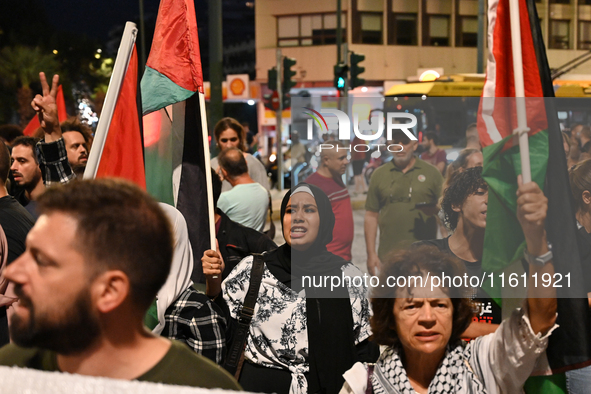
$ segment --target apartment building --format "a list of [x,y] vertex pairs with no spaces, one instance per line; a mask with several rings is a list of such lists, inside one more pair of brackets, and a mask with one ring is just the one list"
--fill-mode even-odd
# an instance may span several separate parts
[[[479,0],[342,0],[342,40],[348,44],[348,50],[366,55],[364,76],[369,86],[383,86],[385,81],[405,81],[410,77],[416,77],[423,69],[441,68],[445,74],[477,73],[477,56]],[[337,0],[257,0],[255,10],[256,79],[264,83],[267,78],[267,70],[276,64],[276,48],[281,48],[283,55],[297,59],[297,75],[298,87],[312,87],[331,86],[337,57],[336,38],[337,17],[336,12]],[[591,49],[591,0],[540,0],[536,2],[551,68],[556,68]],[[578,80],[588,74],[591,80],[591,61],[572,71]],[[569,74],[562,77],[569,80]]]

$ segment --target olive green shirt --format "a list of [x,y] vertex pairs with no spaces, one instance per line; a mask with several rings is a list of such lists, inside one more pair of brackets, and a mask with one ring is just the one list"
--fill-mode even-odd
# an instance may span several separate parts
[[[177,341],[172,341],[172,345],[167,353],[155,366],[134,380],[167,384],[207,388],[218,388],[232,390],[241,390],[240,386],[231,375],[222,368],[203,356],[195,353],[184,344]],[[9,343],[0,349],[0,365],[7,366],[14,366],[45,371],[59,371],[56,352],[35,348],[23,348]]]
[[404,173],[391,162],[380,167],[372,174],[366,201],[366,210],[373,212],[378,212],[379,237],[378,256],[382,261],[391,250],[409,247],[415,241],[435,238],[437,229],[435,216],[428,217],[414,206],[418,203],[437,203],[442,191],[443,178],[437,168],[416,157],[414,166]]

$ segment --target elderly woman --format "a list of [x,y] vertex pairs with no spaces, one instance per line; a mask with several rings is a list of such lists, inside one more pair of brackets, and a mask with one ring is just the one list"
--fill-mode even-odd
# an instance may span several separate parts
[[[536,366],[548,365],[544,354],[548,339],[555,326],[556,312],[556,297],[554,288],[536,288],[530,275],[527,300],[524,307],[515,311],[494,333],[477,338],[466,345],[459,337],[471,321],[471,305],[463,295],[464,289],[453,287],[400,287],[378,287],[372,298],[374,314],[371,323],[375,341],[387,347],[374,366],[358,363],[344,375],[346,381],[341,393],[463,393],[518,393]],[[544,228],[548,200],[534,182],[524,185],[519,182],[517,215],[527,242],[526,258],[529,263],[529,274],[554,274]],[[389,277],[423,277],[463,275],[463,269],[460,263],[448,255],[428,246],[424,246],[394,256],[382,271],[381,284]]]
[[[281,216],[286,244],[264,255],[264,270],[252,321],[244,352],[245,360],[239,380],[242,387],[247,391],[272,393],[337,393],[344,382],[342,374],[358,360],[371,360],[371,347],[368,342],[371,332],[369,326],[370,311],[365,287],[352,285],[318,288],[301,279],[306,276],[317,277],[362,277],[362,273],[349,262],[327,251],[326,246],[331,240],[335,220],[328,197],[318,188],[312,185],[301,184],[285,196],[281,206]],[[230,324],[235,323],[243,306],[251,278],[253,257],[246,257],[229,275],[222,284],[223,299],[229,308]],[[208,275],[220,273],[222,261],[209,256],[203,256],[204,272]]]

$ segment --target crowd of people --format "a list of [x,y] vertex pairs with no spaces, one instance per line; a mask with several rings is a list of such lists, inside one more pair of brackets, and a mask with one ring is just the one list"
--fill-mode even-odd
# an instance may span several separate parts
[[[351,262],[354,234],[352,201],[343,177],[349,165],[348,153],[338,141],[328,141],[320,153],[318,170],[286,193],[281,203],[280,220],[284,244],[276,245],[265,229],[272,207],[266,170],[247,150],[248,135],[243,125],[231,118],[220,119],[213,132],[219,155],[211,161],[217,247],[197,255],[189,241],[186,218],[174,207],[158,202],[129,182],[112,179],[80,180],[93,138],[86,128],[75,121],[59,123],[55,104],[58,76],[49,83],[41,72],[42,93],[32,100],[42,125],[36,137],[15,137],[0,145],[0,343],[0,365],[140,381],[269,393],[519,393],[529,376],[550,372],[544,350],[556,325],[557,300],[554,288],[528,286],[524,304],[503,321],[500,309],[483,288],[467,286],[381,286],[369,290],[367,284],[343,280],[337,285],[317,285],[325,278],[361,278],[365,274]],[[468,147],[451,164],[444,160],[435,134],[426,134],[422,156],[416,154],[418,143],[401,132],[393,134],[391,143],[403,146],[390,161],[375,170],[366,189],[363,178],[354,179],[359,193],[367,192],[364,225],[368,272],[387,284],[389,277],[425,277],[442,274],[480,276],[487,212],[488,187],[482,176],[483,157],[470,125],[467,134]],[[545,226],[548,201],[536,183],[518,181],[517,216],[526,240],[525,260],[530,273],[553,274],[552,254],[547,242]],[[591,160],[582,160],[588,147],[584,127],[564,139],[568,160],[574,165],[570,175],[581,239],[591,257]],[[354,156],[354,177],[360,176],[364,159]],[[191,276],[196,269],[203,273],[202,283],[193,283]],[[587,375],[571,375],[573,388]]]

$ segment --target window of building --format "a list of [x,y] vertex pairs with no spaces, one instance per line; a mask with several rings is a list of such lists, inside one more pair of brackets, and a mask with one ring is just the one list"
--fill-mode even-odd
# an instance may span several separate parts
[[[324,14],[314,14],[283,16],[277,17],[277,38],[279,47],[294,46],[327,45],[336,43],[336,29],[337,21],[335,13],[328,13]],[[343,12],[341,22],[343,41],[346,40],[346,14]]]
[[571,0],[549,0],[549,3],[552,4],[570,4],[571,2]]
[[417,14],[391,14],[388,31],[389,35],[388,40],[388,44],[393,45],[417,45],[418,38],[417,26],[418,28],[417,18]]
[[450,15],[427,15],[427,20],[426,33],[423,38],[423,45],[428,46],[450,46]]
[[570,49],[570,20],[551,20],[549,27],[549,48],[554,49]]
[[579,21],[579,32],[578,49],[591,49],[591,21]]
[[383,40],[382,38],[383,24],[382,22],[383,14],[374,12],[359,12],[359,21],[360,27],[358,30],[358,36],[353,38],[353,43],[368,44],[382,44]]
[[477,47],[478,39],[478,18],[474,16],[460,16],[456,21],[456,46],[461,47]]

